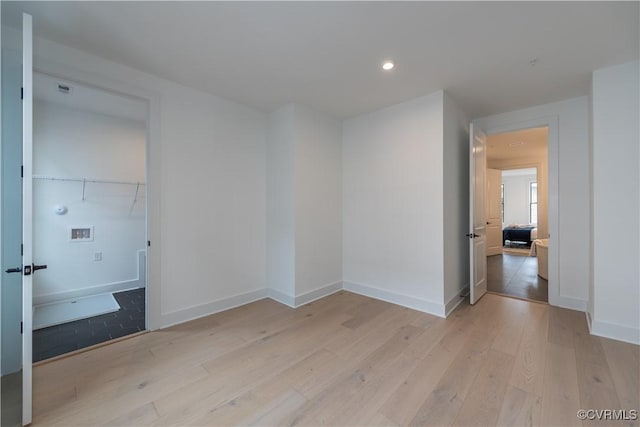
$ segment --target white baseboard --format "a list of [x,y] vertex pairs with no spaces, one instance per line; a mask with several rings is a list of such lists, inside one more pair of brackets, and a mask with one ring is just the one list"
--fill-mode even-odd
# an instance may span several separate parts
[[552,297],[552,295],[549,295],[549,304],[551,305],[569,309],[586,312],[587,310],[587,302],[588,301],[572,297],[560,296]]
[[270,288],[266,290],[267,294],[267,297],[275,301],[293,308],[297,307],[296,306],[295,301],[295,297],[284,293],[274,289]]
[[446,303],[445,308],[445,317],[448,317],[465,299],[466,298],[462,297],[458,294],[457,294]]
[[207,303],[167,313],[162,314],[161,328],[165,328],[174,325],[192,320],[244,305],[267,297],[267,289],[258,290],[225,298],[217,300]]
[[343,281],[343,289],[351,292],[385,301],[441,317],[445,317],[446,311],[444,304],[439,303],[383,290],[372,286],[356,283]]
[[337,292],[343,289],[343,281],[338,281],[323,286],[295,297],[295,308],[303,305],[325,297]]
[[95,286],[75,290],[71,291],[61,292],[53,294],[39,295],[33,297],[33,306],[64,301],[98,294],[118,292],[126,290],[144,287],[137,278],[132,280]]
[[332,294],[343,289],[342,281],[331,283],[321,287],[297,296],[291,296],[277,290],[271,289],[267,289],[267,296],[272,299],[278,302],[293,308],[296,308]]
[[640,345],[640,329],[627,326],[590,319],[588,315],[588,321],[591,320],[590,325],[590,334],[598,336],[608,338],[633,344]]
[[50,294],[38,295],[33,295],[33,305],[39,305],[65,301],[78,298],[106,293],[120,292],[121,291],[146,287],[146,250],[138,250],[136,255],[138,274],[137,278],[129,280],[93,286]]

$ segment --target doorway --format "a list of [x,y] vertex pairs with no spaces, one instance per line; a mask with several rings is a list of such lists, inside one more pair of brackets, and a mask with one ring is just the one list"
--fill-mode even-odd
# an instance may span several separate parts
[[546,303],[549,299],[548,274],[549,221],[548,206],[548,126],[538,127],[490,135],[487,138],[487,188],[486,192],[487,226],[487,291],[503,295]]
[[33,279],[33,361],[37,362],[146,330],[146,164],[147,106],[145,101],[34,71],[34,104],[33,121],[34,137],[33,196],[34,255],[48,266]]

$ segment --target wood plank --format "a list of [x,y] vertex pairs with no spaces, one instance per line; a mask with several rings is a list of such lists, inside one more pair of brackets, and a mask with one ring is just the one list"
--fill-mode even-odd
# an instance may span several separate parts
[[475,380],[453,424],[453,425],[464,426],[469,425],[482,426],[495,425],[497,421],[508,384],[508,381],[514,361],[514,356],[490,348],[488,352],[486,361]]
[[532,318],[525,326],[523,332],[523,336],[518,347],[510,380],[510,384],[526,392],[536,395],[542,395],[548,331],[549,311],[545,306],[543,310],[537,313],[537,317]]
[[640,401],[640,346],[608,339],[600,338],[611,375],[620,403],[622,409],[632,409],[637,406]]
[[409,424],[413,426],[435,426],[450,425],[454,420],[464,401],[469,390],[486,359],[492,340],[489,334],[479,331],[473,331],[465,346],[459,353],[453,362],[445,372],[442,378],[417,411],[414,417]]
[[[439,382],[457,355],[464,346],[470,332],[462,328],[453,328],[446,337],[442,338],[434,347],[419,363],[411,373],[393,393],[384,405],[380,412],[391,421],[400,425],[406,425],[414,418],[418,409]],[[414,350],[411,344],[408,349]]]
[[104,426],[114,427],[118,426],[125,427],[143,425],[149,425],[155,421],[158,417],[158,415],[152,403],[148,403],[125,414],[117,417],[105,423]]
[[577,417],[577,410],[581,409],[579,396],[577,375],[574,349],[550,342],[547,344],[542,407],[542,424],[547,425],[578,426],[583,424]]
[[[321,349],[315,352],[278,375],[278,381],[266,381],[238,395],[230,395],[230,399],[192,421],[192,425],[236,425],[248,419],[262,408],[279,399],[294,387],[306,382],[312,382],[320,378],[335,367],[338,357],[329,352]],[[166,425],[171,423],[171,413],[167,416],[160,419],[157,425]],[[187,419],[175,420],[187,425]]]
[[496,425],[508,427],[515,426],[521,426],[525,427],[542,425],[541,421],[542,397],[534,394],[526,392],[512,385],[509,385],[505,394],[501,410]]

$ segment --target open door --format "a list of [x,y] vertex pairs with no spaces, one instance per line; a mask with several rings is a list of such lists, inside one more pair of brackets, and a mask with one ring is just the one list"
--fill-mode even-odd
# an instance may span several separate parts
[[2,174],[0,219],[2,224],[1,244],[2,276],[1,284],[2,312],[2,345],[1,349],[2,391],[2,427],[28,425],[32,420],[32,272],[45,266],[34,266],[32,262],[32,47],[32,23],[31,16],[23,14],[21,22],[15,22],[18,29],[3,25],[2,66],[2,117],[1,164]]
[[485,202],[486,198],[486,135],[472,123],[470,127],[470,233],[466,235],[470,238],[470,304],[476,303],[487,291],[486,232],[487,227]]
[[487,228],[486,232],[487,248],[487,256],[497,255],[502,254],[503,250],[502,231],[502,171],[500,170],[487,168],[487,192],[486,196]]

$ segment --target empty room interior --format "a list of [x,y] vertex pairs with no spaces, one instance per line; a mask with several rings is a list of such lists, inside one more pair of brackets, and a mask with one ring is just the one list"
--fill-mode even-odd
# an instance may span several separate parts
[[195,426],[278,425],[381,426],[509,425],[518,426],[640,425],[640,2],[353,2],[1,1],[2,86],[0,166],[1,426]]

